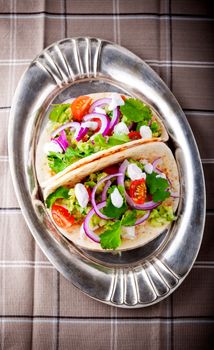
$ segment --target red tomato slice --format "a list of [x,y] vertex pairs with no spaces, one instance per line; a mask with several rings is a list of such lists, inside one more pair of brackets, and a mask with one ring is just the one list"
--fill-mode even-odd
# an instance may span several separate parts
[[62,206],[55,204],[52,207],[51,211],[54,222],[60,227],[64,229],[68,229],[69,228],[73,225],[74,221],[74,216],[69,213],[67,209]]
[[92,101],[92,99],[88,96],[80,96],[74,100],[71,105],[71,108],[74,119],[78,121],[82,121],[83,116],[87,114]]
[[132,140],[136,140],[141,139],[141,136],[139,132],[135,131],[131,131],[128,135],[128,137]]
[[118,173],[118,167],[116,166],[110,166],[106,168],[105,167],[104,172],[105,172],[110,175],[113,174]]
[[136,204],[142,204],[145,202],[147,194],[147,190],[146,186],[145,179],[138,179],[140,180],[135,180],[131,182],[129,191],[132,199]]

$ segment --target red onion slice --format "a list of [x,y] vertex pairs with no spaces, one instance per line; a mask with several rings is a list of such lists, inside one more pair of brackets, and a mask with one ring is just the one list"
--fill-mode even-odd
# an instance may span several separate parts
[[118,185],[120,185],[124,187],[124,192],[126,199],[127,202],[132,208],[140,210],[149,210],[153,209],[157,207],[162,203],[160,202],[156,202],[152,201],[146,202],[143,204],[136,204],[127,193],[125,189],[124,179],[126,170],[129,163],[126,159],[120,166],[119,169],[119,173],[122,173],[123,175],[124,176],[119,176],[117,180]]
[[155,171],[157,166],[161,159],[160,157],[156,159],[152,162],[153,168],[154,172]]
[[87,133],[88,132],[88,128],[83,128],[82,126],[79,130],[78,134],[76,138],[76,141],[80,141]]
[[110,98],[104,98],[97,100],[93,103],[92,104],[89,109],[89,113],[91,113],[95,111],[93,110],[97,107],[102,107],[107,105],[110,104],[110,103],[112,99]]
[[93,119],[96,118],[100,119],[101,123],[101,128],[97,131],[99,132],[94,133],[93,137],[97,134],[102,134],[103,136],[107,135],[110,129],[110,120],[108,116],[103,114],[96,113],[92,113],[84,116],[83,119],[84,121],[88,121]]
[[148,210],[148,212],[142,217],[136,220],[135,224],[133,225],[135,226],[141,224],[149,218],[151,211],[152,210]]
[[121,114],[119,109],[117,106],[113,111],[113,115],[111,120],[110,123],[110,130],[113,130],[115,125],[118,123],[120,117],[120,113]]
[[58,144],[64,152],[65,152],[67,148],[69,145],[68,141],[67,140],[65,131],[64,130],[60,132],[60,136],[58,138],[52,139],[52,142],[54,142]]
[[76,133],[78,134],[80,127],[80,123],[76,122],[69,122],[61,126],[55,130],[51,133],[51,137],[53,138],[62,131],[68,128],[71,128],[76,130],[75,137],[77,136]]
[[101,200],[104,201],[106,200],[107,193],[109,186],[110,188],[111,183],[111,182],[112,181],[108,180],[104,187],[101,197]]
[[97,189],[102,183],[107,181],[114,177],[122,177],[123,174],[121,173],[116,173],[107,176],[99,181],[94,187],[91,194],[91,202],[96,214],[101,218],[106,220],[110,220],[111,218],[101,213],[95,200],[95,196]]
[[[100,241],[100,238],[94,231],[90,229],[90,220],[95,213],[95,210],[92,208],[87,215],[83,223],[83,228],[84,230],[86,235],[92,240],[97,243],[101,242]],[[103,208],[106,204],[106,202],[102,202],[98,204],[97,205],[98,210]]]

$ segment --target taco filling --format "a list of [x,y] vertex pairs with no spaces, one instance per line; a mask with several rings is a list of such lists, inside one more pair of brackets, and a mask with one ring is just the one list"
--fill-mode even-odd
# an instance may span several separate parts
[[134,98],[129,98],[115,93],[113,94],[108,94],[109,97],[99,98],[93,98],[89,96],[80,96],[69,103],[65,103],[54,105],[49,115],[48,131],[49,139],[43,146],[43,151],[52,176],[62,171],[69,166],[82,159],[98,152],[107,150],[112,147],[122,145],[137,140],[143,141],[161,137],[163,127],[160,121],[153,113],[149,106],[139,100]]
[[160,166],[162,162],[161,156],[150,163],[148,159],[142,158],[138,160],[131,158],[127,158],[120,163],[109,166],[101,170],[87,176],[73,186],[65,185],[59,187],[46,198],[46,205],[50,210],[51,216],[57,226],[64,232],[68,232],[71,240],[74,228],[78,228],[78,232],[80,240],[86,240],[100,245],[102,249],[108,249],[112,250],[119,249],[125,241],[132,241],[137,239],[140,232],[145,225],[153,227],[154,229],[165,227],[171,222],[176,219],[175,212],[176,208],[174,204],[174,199],[178,195],[174,193],[173,184],[165,168]]

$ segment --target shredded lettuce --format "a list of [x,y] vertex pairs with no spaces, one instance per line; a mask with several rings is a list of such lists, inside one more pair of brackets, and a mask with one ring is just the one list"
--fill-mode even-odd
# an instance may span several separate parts
[[71,111],[70,104],[56,104],[52,110],[49,115],[49,119],[54,122],[63,123],[69,120],[71,116]]

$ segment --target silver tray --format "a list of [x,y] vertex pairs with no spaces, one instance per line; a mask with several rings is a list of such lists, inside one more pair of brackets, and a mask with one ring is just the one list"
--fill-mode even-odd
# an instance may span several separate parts
[[[138,57],[126,49],[107,41],[95,38],[73,38],[60,41],[48,47],[32,62],[20,81],[13,100],[9,125],[9,157],[13,181],[22,212],[34,238],[48,258],[59,271],[79,289],[94,299],[116,306],[134,308],[148,306],[163,300],[179,286],[190,270],[197,256],[202,239],[205,217],[205,183],[199,153],[191,130],[184,114],[175,98],[164,83],[150,67]],[[43,203],[35,172],[35,147],[44,124],[48,108],[53,101],[56,103],[80,95],[105,91],[115,91],[142,99],[151,106],[160,116],[165,124],[170,137],[169,145],[173,151],[178,165],[181,185],[181,194],[177,221],[166,231],[146,246],[119,254],[90,252],[78,248],[59,233],[50,220]]]

